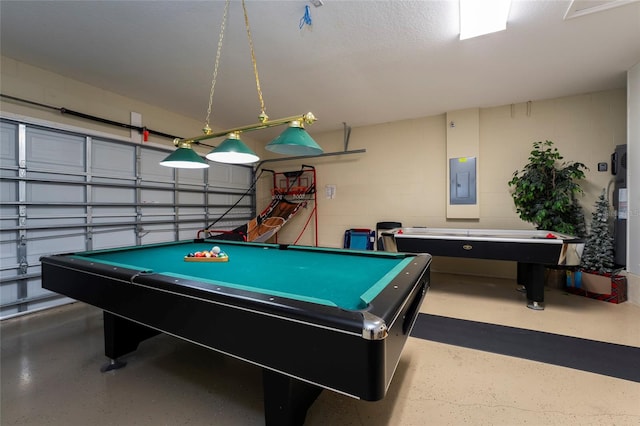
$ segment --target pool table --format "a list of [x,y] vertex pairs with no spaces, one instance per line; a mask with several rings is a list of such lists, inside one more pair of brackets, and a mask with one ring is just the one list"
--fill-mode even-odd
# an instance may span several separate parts
[[579,266],[584,245],[584,241],[576,237],[555,232],[540,230],[463,229],[449,228],[407,227],[393,229],[382,232],[381,236],[385,250],[412,253],[427,253],[436,256],[517,261],[517,280],[526,290],[528,307],[535,310],[544,310],[544,279],[545,267],[552,266],[558,267]]
[[[266,423],[274,425],[303,424],[308,409],[323,388],[361,399],[375,401],[384,397],[429,285],[431,256],[422,255],[201,239],[41,257],[42,287],[103,309],[105,353],[110,360],[103,371],[124,366],[121,357],[135,350],[141,342],[160,333],[166,333],[263,367],[263,381]],[[216,245],[229,257],[227,262],[186,261],[187,254],[209,250]]]

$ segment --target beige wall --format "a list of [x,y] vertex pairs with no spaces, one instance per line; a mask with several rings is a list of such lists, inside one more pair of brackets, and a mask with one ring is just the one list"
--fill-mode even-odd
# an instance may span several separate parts
[[[597,172],[597,162],[608,162],[615,145],[626,143],[626,91],[621,89],[576,96],[480,109],[479,189],[480,220],[446,220],[446,114],[352,129],[348,149],[365,149],[367,153],[303,160],[317,168],[319,245],[341,248],[344,230],[355,227],[374,228],[378,221],[400,221],[406,226],[531,229],[532,225],[522,222],[516,215],[507,184],[514,171],[525,164],[534,141],[552,139],[566,159],[583,162],[590,168],[583,186],[586,192],[581,202],[589,213],[601,189],[607,187],[611,177],[610,172]],[[142,114],[143,124],[149,128],[180,136],[193,136],[200,133],[202,121],[179,115],[6,58],[2,57],[1,92],[5,94],[123,122],[129,122],[131,110]],[[96,124],[50,111],[2,100],[1,111],[106,132],[127,138],[129,131]],[[516,273],[513,262],[468,261],[463,267],[467,273],[512,277]],[[342,130],[318,135],[309,125],[310,133],[326,152],[344,151],[344,136]],[[303,211],[280,232],[279,241],[288,243],[296,241],[310,213],[310,208]],[[258,185],[258,210],[269,204],[271,175],[265,174]],[[303,162],[299,161],[266,163],[264,167],[281,171],[298,169]],[[461,271],[461,262],[438,259],[434,266],[436,270]],[[299,240],[299,244],[313,244],[313,221]],[[270,155],[250,139],[242,138],[265,159]],[[336,198],[325,199],[325,185],[337,186]],[[172,141],[152,136],[151,141],[170,146]]]
[[[589,221],[591,209],[602,188],[607,188],[611,178],[610,172],[597,172],[597,162],[608,162],[616,144],[626,143],[626,93],[621,89],[549,100],[480,109],[479,197],[480,201],[480,220],[446,220],[446,114],[436,116],[352,129],[349,149],[366,149],[367,153],[321,159],[305,159],[305,163],[317,166],[318,177],[319,245],[341,247],[344,230],[354,227],[374,228],[378,221],[400,221],[406,226],[533,229],[532,225],[524,222],[516,215],[507,183],[515,170],[525,165],[534,141],[551,139],[566,160],[583,162],[590,168],[583,186],[585,193],[581,200]],[[439,259],[434,264],[434,270],[461,271],[480,275],[515,276],[515,265],[511,262],[482,262]],[[341,131],[316,135],[310,126],[310,133],[326,152],[343,151],[343,135]],[[295,242],[307,216],[303,212],[278,234],[281,242]],[[301,161],[287,163],[273,163],[266,166],[280,171],[297,169]],[[336,198],[325,199],[324,187],[329,184],[337,185]],[[312,233],[307,230],[299,243],[312,244]],[[260,194],[267,194],[265,187],[270,188],[270,180],[265,178]],[[264,206],[269,199],[263,195],[259,200],[258,206]]]
[[[142,115],[141,125],[153,130],[181,137],[189,137],[200,135],[204,122],[205,105],[203,105],[203,117],[196,119],[187,117],[68,78],[6,57],[0,56],[0,89],[3,94],[58,108],[64,108],[122,123],[131,124],[131,111]],[[110,134],[122,138],[140,142],[140,136],[136,131],[132,137],[130,130],[102,124],[68,115],[62,114],[58,111],[0,98],[0,111],[6,112]],[[149,142],[173,147],[171,139],[150,135]],[[195,147],[202,154],[206,154],[209,148]],[[255,148],[253,140],[242,138],[246,143]]]

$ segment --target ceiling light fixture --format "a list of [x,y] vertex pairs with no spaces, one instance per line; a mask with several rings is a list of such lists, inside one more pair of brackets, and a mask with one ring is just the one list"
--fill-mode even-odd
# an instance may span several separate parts
[[232,132],[228,134],[226,139],[217,147],[213,149],[210,153],[206,155],[206,158],[212,161],[224,163],[237,164],[247,164],[257,162],[259,158],[249,147],[240,140],[239,132]]
[[304,122],[300,120],[289,121],[289,127],[273,140],[265,147],[269,151],[283,154],[294,155],[308,155],[313,156],[322,154],[323,150],[310,136],[304,129]]
[[460,28],[460,40],[467,39],[499,31],[505,30],[511,4],[511,0],[459,0]]
[[217,162],[233,164],[246,164],[258,162],[259,158],[240,138],[240,133],[288,124],[289,126],[284,132],[265,147],[269,151],[280,154],[309,156],[322,154],[323,150],[311,137],[304,128],[304,124],[312,124],[316,119],[312,112],[270,121],[265,111],[264,101],[262,95],[248,17],[244,0],[242,0],[242,5],[251,57],[261,110],[258,123],[214,133],[209,125],[213,98],[219,65],[230,0],[226,0],[217,49],[209,100],[209,104],[203,130],[204,135],[183,139],[175,139],[174,144],[179,149],[159,164],[171,167],[180,167],[199,168],[204,166],[185,166],[191,160],[183,159],[188,154],[180,153],[181,161],[176,161],[171,158],[181,150],[188,149],[193,154],[189,157],[197,164],[204,162],[208,166],[191,148],[191,144],[197,144],[201,141],[219,137],[228,136],[223,142],[206,155],[207,159]]
[[199,169],[204,168],[208,168],[209,164],[191,148],[191,143],[187,142],[180,142],[177,149],[163,160],[159,164],[167,167],[180,168]]

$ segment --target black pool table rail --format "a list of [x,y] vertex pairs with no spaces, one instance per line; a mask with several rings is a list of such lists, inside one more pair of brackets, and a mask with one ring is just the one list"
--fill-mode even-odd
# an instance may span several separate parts
[[[65,269],[71,274],[75,272],[84,275],[81,279],[106,280],[112,285],[121,285],[130,287],[119,287],[116,291],[138,286],[159,292],[165,292],[221,305],[232,305],[237,309],[260,312],[264,315],[285,316],[290,319],[332,329],[341,332],[361,336],[370,335],[371,323],[383,317],[385,326],[394,313],[398,312],[404,300],[397,297],[398,291],[406,295],[411,291],[417,271],[426,263],[418,256],[405,272],[397,277],[363,310],[351,310],[274,295],[230,287],[223,282],[213,285],[186,278],[178,278],[149,270],[133,269],[95,262],[66,255],[42,257],[43,269],[52,266]],[[77,283],[71,281],[48,284],[62,294],[74,293],[77,297],[69,296],[99,307],[109,302],[102,299],[104,292],[95,292],[96,287],[89,286],[73,289]],[[369,319],[363,323],[364,311]]]

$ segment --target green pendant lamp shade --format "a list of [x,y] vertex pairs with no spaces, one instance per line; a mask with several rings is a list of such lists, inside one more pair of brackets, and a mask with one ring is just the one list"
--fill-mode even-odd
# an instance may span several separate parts
[[177,150],[172,153],[162,161],[159,164],[163,166],[177,168],[186,168],[195,169],[208,168],[209,164],[192,149],[189,144],[181,144]]
[[230,164],[245,164],[257,162],[259,158],[249,147],[240,140],[238,132],[233,132],[228,134],[226,139],[218,146],[205,156],[211,161]]
[[281,134],[267,145],[265,149],[275,153],[290,155],[313,156],[323,154],[323,150],[311,137],[306,131],[300,121],[292,121],[287,129]]

